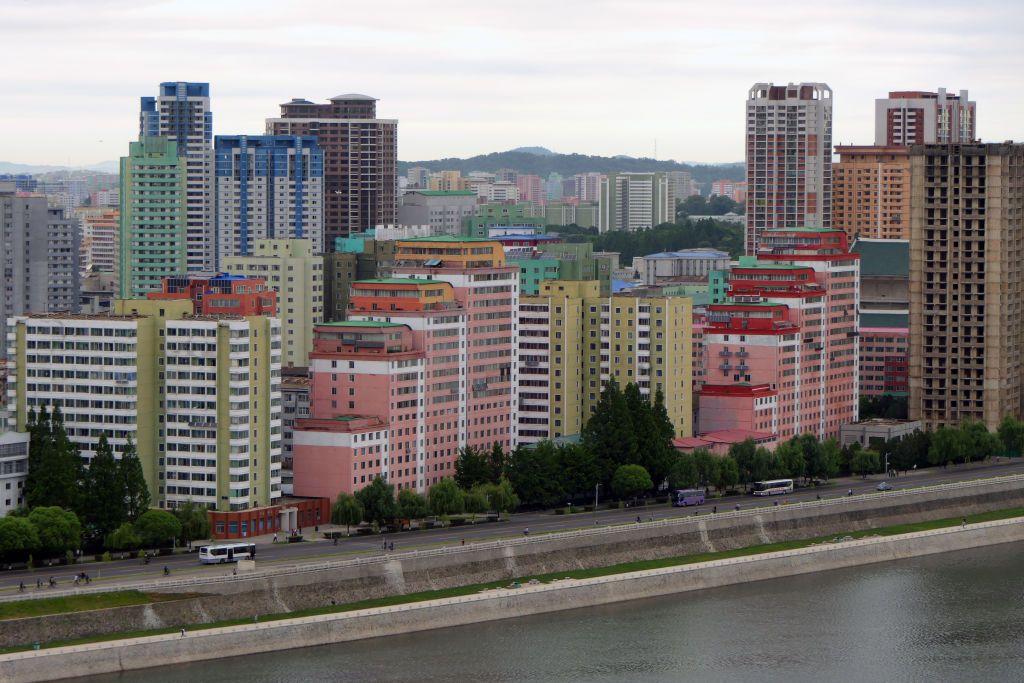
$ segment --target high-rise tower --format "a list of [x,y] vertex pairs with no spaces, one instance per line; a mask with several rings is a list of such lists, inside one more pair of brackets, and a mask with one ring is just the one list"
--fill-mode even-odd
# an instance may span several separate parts
[[213,270],[216,266],[216,254],[214,249],[212,116],[208,83],[182,82],[165,82],[160,84],[158,97],[141,97],[140,120],[140,138],[161,136],[177,143],[177,153],[185,161],[186,205],[186,232],[187,270],[192,271]]
[[750,89],[746,105],[746,163],[747,185],[746,220],[746,253],[757,255],[760,234],[769,229],[809,227],[814,228],[831,228],[832,174],[832,91],[825,83],[808,83],[781,85],[758,83]]

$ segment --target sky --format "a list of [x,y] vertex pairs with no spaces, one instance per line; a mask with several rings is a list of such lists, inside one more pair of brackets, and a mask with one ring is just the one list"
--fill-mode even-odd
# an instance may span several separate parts
[[538,144],[560,152],[608,155],[622,154],[712,163],[743,160],[744,103],[749,87],[758,82],[825,81],[834,91],[834,144],[873,142],[873,100],[892,90],[967,89],[978,104],[978,135],[985,140],[1024,139],[1024,49],[1021,45],[1024,3],[1011,0],[790,1],[702,0],[517,0],[513,2],[352,0],[0,0],[0,38],[7,64],[0,88],[0,161],[78,166],[124,156],[138,129],[138,97],[155,94],[159,81],[209,81],[216,134],[260,134],[281,103],[297,96],[320,102],[341,93],[363,93],[378,97],[378,117],[399,119],[399,158],[406,161],[472,155]]

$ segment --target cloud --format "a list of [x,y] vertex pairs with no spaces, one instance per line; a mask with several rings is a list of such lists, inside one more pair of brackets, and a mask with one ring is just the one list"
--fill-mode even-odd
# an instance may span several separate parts
[[380,98],[379,115],[400,119],[400,157],[408,159],[470,154],[538,143],[559,150],[609,154],[649,154],[657,138],[659,156],[713,161],[742,159],[743,104],[748,87],[756,81],[824,80],[835,90],[835,141],[862,142],[872,139],[873,99],[892,89],[968,88],[979,103],[979,132],[988,139],[1014,138],[1023,98],[1015,84],[1024,62],[1015,32],[1024,15],[1017,3],[909,1],[743,2],[532,0],[489,4],[465,1],[341,3],[316,0],[150,1],[0,0],[0,39],[8,54],[22,55],[31,67],[8,70],[0,119],[0,158],[37,163],[86,163],[123,154],[136,133],[138,96],[152,94],[161,80],[210,81],[216,133],[262,132],[264,118],[276,115],[279,103],[295,96],[321,100],[341,92],[364,92]]

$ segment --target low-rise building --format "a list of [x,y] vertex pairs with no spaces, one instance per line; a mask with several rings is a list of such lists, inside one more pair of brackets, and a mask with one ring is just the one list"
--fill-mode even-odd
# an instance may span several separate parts
[[859,444],[864,448],[875,448],[894,438],[901,439],[923,429],[919,420],[902,420],[883,418],[872,418],[843,425],[841,429],[840,442],[841,446],[848,446],[855,443]]
[[687,279],[706,280],[711,271],[729,269],[730,257],[728,253],[719,250],[699,248],[656,253],[632,258],[632,269],[639,280],[648,285],[660,284],[670,280]]
[[0,424],[0,517],[4,516],[15,510],[25,506],[25,484],[27,480],[30,434],[26,432],[7,431]]
[[[477,203],[477,193],[471,190],[456,190],[442,191],[416,189],[406,192],[403,196],[398,215],[400,224],[410,226],[430,226],[432,235],[461,235],[464,220],[475,215]],[[408,235],[401,238],[407,238],[415,235]]]

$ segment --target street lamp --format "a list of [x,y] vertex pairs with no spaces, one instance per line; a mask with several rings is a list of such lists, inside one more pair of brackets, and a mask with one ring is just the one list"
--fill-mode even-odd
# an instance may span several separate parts
[[594,510],[595,524],[596,522],[596,518],[598,507],[598,494],[601,483],[597,483],[595,486],[595,497]]

